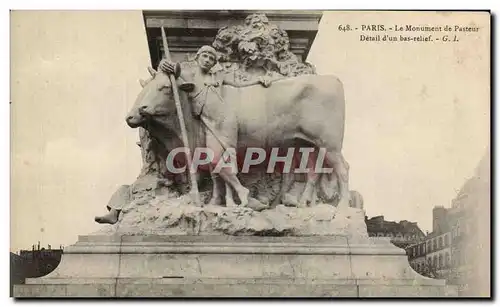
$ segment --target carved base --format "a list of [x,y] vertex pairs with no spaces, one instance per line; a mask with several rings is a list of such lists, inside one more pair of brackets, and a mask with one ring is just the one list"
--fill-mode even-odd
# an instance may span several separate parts
[[60,266],[50,274],[41,278],[27,279],[26,285],[14,286],[14,297],[159,297],[276,297],[289,296],[312,297],[360,297],[425,296],[457,296],[456,288],[445,285],[445,281],[427,278],[414,272],[409,265],[404,250],[397,248],[384,238],[372,238],[364,243],[354,243],[341,236],[293,237],[179,236],[81,236],[76,244],[65,249]]
[[303,236],[340,235],[348,237],[352,240],[363,240],[368,238],[364,210],[356,208],[348,208],[341,210],[328,204],[318,204],[312,207],[297,208],[280,205],[260,211],[256,211],[245,207],[232,207],[207,205],[200,207],[193,205],[188,196],[174,197],[166,195],[140,202],[132,202],[124,208],[117,224],[104,227],[94,234],[145,235],[213,235],[258,236]]

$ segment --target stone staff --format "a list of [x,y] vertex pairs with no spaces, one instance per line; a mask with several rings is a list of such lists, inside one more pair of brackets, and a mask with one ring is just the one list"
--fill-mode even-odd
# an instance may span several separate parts
[[[186,169],[189,174],[190,178],[191,188],[191,193],[194,198],[194,201],[197,206],[202,206],[199,194],[196,177],[194,173],[190,171],[190,167],[192,163],[191,154],[187,133],[186,127],[182,110],[181,105],[179,94],[177,89],[175,76],[172,74],[169,75],[172,86],[172,90],[176,106],[177,113],[180,124],[182,139],[186,152],[187,165]],[[165,58],[170,61],[171,61],[165,29],[162,25],[161,30],[164,49]]]

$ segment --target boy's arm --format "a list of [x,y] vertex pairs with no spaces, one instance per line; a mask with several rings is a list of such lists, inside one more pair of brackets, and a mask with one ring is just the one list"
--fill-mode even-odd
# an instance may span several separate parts
[[222,80],[222,84],[224,84],[239,88],[244,87],[246,87],[254,85],[261,84],[267,87],[270,85],[270,81],[267,80],[261,77],[258,77],[256,80],[237,82],[236,82],[227,78],[225,78]]
[[239,88],[241,87],[245,87],[255,85],[260,83],[260,82],[256,80],[250,81],[237,82],[227,79],[223,79],[222,82],[222,84],[228,85]]

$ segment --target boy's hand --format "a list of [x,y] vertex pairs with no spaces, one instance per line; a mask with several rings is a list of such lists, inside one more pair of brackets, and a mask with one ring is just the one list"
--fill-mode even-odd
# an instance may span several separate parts
[[158,68],[167,73],[171,74],[175,73],[175,64],[171,62],[166,60],[167,59],[162,59],[159,64]]

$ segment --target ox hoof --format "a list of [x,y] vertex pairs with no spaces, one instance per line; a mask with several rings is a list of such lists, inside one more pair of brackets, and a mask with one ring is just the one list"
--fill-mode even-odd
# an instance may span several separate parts
[[270,200],[268,196],[264,195],[257,195],[256,198],[258,201],[264,204],[269,204],[270,202]]
[[209,206],[221,206],[222,204],[222,199],[218,197],[212,197],[208,203],[206,204]]
[[311,197],[303,195],[299,201],[298,203],[298,207],[302,208],[309,207],[312,202],[312,201]]
[[299,203],[296,196],[290,193],[285,193],[282,198],[282,204],[286,206],[293,207],[298,207],[299,205]]
[[249,201],[246,207],[247,207],[255,211],[260,211],[271,208],[269,206],[269,205],[264,204],[259,201],[258,200],[253,198],[249,198]]
[[235,200],[226,200],[226,207],[237,207],[237,204],[233,201]]

